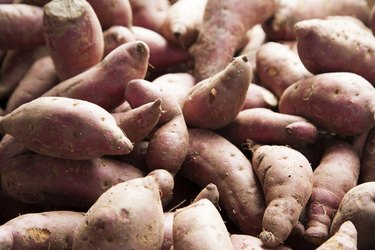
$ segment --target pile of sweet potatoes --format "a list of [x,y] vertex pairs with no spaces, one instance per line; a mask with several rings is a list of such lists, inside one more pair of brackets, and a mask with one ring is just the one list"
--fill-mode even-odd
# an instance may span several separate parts
[[375,9],[373,1],[353,0],[131,0],[0,0],[0,249],[155,249],[167,250],[330,249],[375,250],[375,72]]

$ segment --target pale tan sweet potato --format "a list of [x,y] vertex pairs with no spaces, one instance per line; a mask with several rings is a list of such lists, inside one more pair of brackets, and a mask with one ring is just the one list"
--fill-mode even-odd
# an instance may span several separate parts
[[115,119],[105,110],[99,106],[89,102],[76,99],[61,97],[40,97],[24,104],[5,116],[0,117],[0,130],[8,133],[13,136],[26,147],[31,150],[38,153],[55,157],[70,159],[88,159],[101,156],[105,154],[125,154],[130,152],[133,146],[130,141],[123,132],[117,125]]
[[69,211],[47,211],[49,212],[33,213],[28,213],[17,217],[0,226],[0,243],[1,249],[54,249],[69,250],[72,246],[74,232],[84,218],[84,213]]
[[355,227],[352,222],[348,220],[342,224],[337,232],[331,237],[317,248],[316,250],[348,250],[353,249],[353,250],[357,249],[357,231]]
[[16,200],[30,204],[36,204],[59,207],[67,209],[78,209],[85,212],[98,198],[98,197],[112,186],[124,181],[145,176],[143,172],[129,164],[105,157],[96,158],[88,160],[68,160],[45,156],[37,154],[27,153],[8,159],[1,170],[2,186],[2,191],[9,196]]
[[360,168],[360,161],[359,156],[352,146],[348,143],[343,141],[334,141],[327,146],[322,156],[320,163],[313,173],[313,188],[311,196],[307,206],[307,212],[308,218],[305,236],[306,240],[318,246],[320,245],[329,238],[329,230],[334,215],[338,208],[343,197],[349,190],[357,185]]
[[286,246],[278,246],[274,248],[269,248],[263,245],[263,244],[260,239],[254,236],[242,234],[231,234],[231,239],[233,247],[234,250],[268,250],[272,249],[277,250],[290,250],[292,249]]
[[220,198],[220,206],[225,212],[233,223],[245,234],[256,236],[261,232],[262,228],[261,222],[265,207],[264,196],[257,178],[252,168],[251,163],[240,150],[224,138],[217,134],[211,131],[202,129],[189,129],[189,149],[187,157],[180,170],[181,175],[202,188],[211,183],[215,184],[219,190]]
[[36,47],[44,44],[43,29],[43,10],[42,8],[25,4],[0,4],[0,50],[17,49],[24,49]]
[[294,32],[294,25],[300,21],[317,18],[318,19],[324,18],[328,16],[353,16],[359,19],[366,24],[368,23],[369,9],[365,0],[278,0],[278,6],[276,12],[264,23],[263,27],[269,39],[274,40],[295,40],[296,36]]
[[107,110],[112,110],[125,101],[124,92],[127,84],[130,80],[139,78],[141,79],[145,77],[148,65],[149,53],[149,48],[144,42],[136,41],[124,44],[118,47],[105,57],[99,64],[76,76],[66,80],[58,84],[43,95],[46,96],[61,96],[89,101],[98,105]]
[[160,199],[158,182],[151,176],[147,176],[143,178],[139,178],[120,183],[112,187],[100,196],[93,206],[89,209],[74,235],[73,245],[72,249],[77,250],[94,249],[98,248],[103,249],[160,249],[163,238],[163,225],[164,221],[162,204]]
[[320,129],[325,131],[342,135],[358,135],[366,132],[374,126],[375,89],[366,79],[356,74],[347,72],[322,73],[296,82],[285,90],[279,101],[279,111],[283,113],[296,115],[304,117],[313,123]]
[[375,240],[373,236],[373,233],[375,229],[375,204],[374,200],[375,194],[375,182],[367,182],[358,185],[349,190],[345,195],[342,200],[340,204],[339,208],[334,217],[330,230],[330,236],[334,235],[339,229],[342,224],[348,220],[350,220],[353,224],[357,230],[358,235],[357,242],[357,248],[363,250],[367,250],[374,249],[375,244]]
[[205,249],[209,250],[220,249],[226,249],[230,250],[233,249],[228,231],[220,214],[212,203],[206,199],[202,199],[197,201],[186,207],[179,209],[174,213],[173,232],[173,250]]
[[291,148],[284,146],[274,146],[264,145],[256,148],[252,160],[254,170],[258,177],[262,186],[266,201],[266,207],[262,222],[262,231],[259,236],[264,245],[268,247],[275,247],[280,245],[287,239],[298,220],[311,195],[313,184],[313,171],[306,157],[299,152]]
[[242,44],[246,34],[246,31],[255,25],[264,22],[267,18],[271,16],[276,9],[276,3],[272,0],[265,0],[261,1],[255,0],[243,1],[237,0],[233,1],[221,0],[208,0],[205,9],[202,27],[198,36],[196,43],[189,49],[193,55],[195,63],[194,76],[198,82],[210,77],[223,70],[232,59],[237,49]]
[[191,88],[185,99],[184,105],[182,109],[185,120],[188,125],[192,127],[211,129],[217,129],[226,125],[232,121],[238,114],[241,110],[244,104],[249,86],[252,79],[252,74],[251,67],[246,56],[241,56],[235,58],[221,71],[212,77],[199,82],[195,86]]
[[55,66],[56,72],[60,80],[63,81],[80,73],[100,62],[103,56],[104,46],[103,32],[98,18],[90,4],[84,0],[53,0],[43,7],[43,32],[46,43]]

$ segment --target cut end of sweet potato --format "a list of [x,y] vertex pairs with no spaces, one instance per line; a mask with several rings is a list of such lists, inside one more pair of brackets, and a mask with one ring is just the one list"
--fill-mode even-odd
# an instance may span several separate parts
[[69,20],[74,20],[84,15],[85,12],[88,4],[86,1],[80,0],[55,0],[45,5],[44,10],[45,15],[48,15],[51,19],[51,17],[55,17],[56,19]]

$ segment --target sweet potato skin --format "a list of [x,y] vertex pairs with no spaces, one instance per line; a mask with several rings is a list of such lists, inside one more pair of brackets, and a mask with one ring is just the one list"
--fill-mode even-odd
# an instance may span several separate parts
[[45,156],[37,154],[28,153],[11,158],[8,160],[1,170],[1,176],[3,185],[2,190],[8,195],[16,200],[31,204],[37,204],[51,206],[62,207],[68,209],[76,209],[87,210],[98,198],[98,197],[112,186],[118,183],[132,179],[144,177],[144,173],[131,165],[106,157],[102,157],[89,160],[68,160]]
[[279,109],[281,113],[297,115],[304,117],[313,123],[320,129],[342,135],[358,135],[367,132],[374,124],[374,103],[375,89],[369,82],[362,77],[356,74],[348,72],[335,72],[329,73],[319,74],[303,80],[298,81],[287,88],[281,97],[279,103]]
[[291,148],[284,146],[274,146],[264,145],[257,148],[254,153],[252,159],[253,167],[261,183],[267,204],[262,221],[263,230],[259,236],[264,245],[268,247],[275,247],[279,245],[288,238],[294,226],[297,222],[311,194],[313,185],[313,172],[309,162],[301,153]]
[[136,40],[133,33],[132,32],[129,28],[117,25],[114,25],[104,31],[103,30],[104,48],[104,57],[106,56],[112,51],[119,46],[128,42],[132,42]]
[[375,221],[374,217],[375,209],[375,204],[374,200],[375,192],[375,182],[367,182],[358,185],[347,192],[343,198],[340,204],[339,208],[334,217],[330,230],[330,234],[331,236],[337,232],[342,224],[349,219],[352,222],[357,230],[358,236],[357,246],[359,250],[360,249],[369,250],[374,248],[375,242],[373,236]]
[[313,189],[307,208],[308,220],[306,230],[304,237],[310,242],[318,246],[328,239],[329,235],[329,230],[334,215],[338,208],[343,197],[349,190],[357,185],[360,168],[360,159],[358,154],[350,144],[343,141],[335,141],[330,143],[323,154],[319,166],[314,170],[313,177]]
[[0,226],[0,244],[2,249],[57,249],[68,250],[72,248],[73,235],[75,230],[84,218],[84,214],[80,212],[66,211],[47,211],[49,212],[33,213],[28,213],[17,217]]
[[194,128],[196,129],[189,129],[189,149],[187,157],[180,170],[181,175],[201,187],[203,187],[211,183],[215,184],[219,190],[220,198],[220,205],[226,212],[229,218],[242,232],[255,236],[261,232],[261,222],[265,207],[264,197],[259,182],[252,168],[251,163],[238,148],[219,135],[209,130]]
[[347,221],[342,224],[337,232],[330,238],[318,247],[317,250],[330,250],[343,249],[341,250],[350,249],[357,249],[357,231],[355,227],[351,221]]
[[88,159],[101,156],[105,154],[125,154],[130,152],[133,146],[126,136],[117,125],[115,120],[109,113],[99,106],[88,102],[76,99],[61,97],[40,97],[22,105],[15,110],[5,116],[0,118],[0,128],[13,136],[26,147],[31,150],[38,153],[55,157],[69,159]]

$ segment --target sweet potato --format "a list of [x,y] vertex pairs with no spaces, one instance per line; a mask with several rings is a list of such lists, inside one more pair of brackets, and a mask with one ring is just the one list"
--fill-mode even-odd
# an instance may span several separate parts
[[294,26],[297,22],[309,19],[321,19],[330,16],[353,16],[359,19],[366,24],[368,23],[369,9],[365,0],[301,0],[294,1],[286,0],[279,0],[277,9],[270,19],[265,22],[263,26],[268,38],[272,40],[295,40],[296,38],[294,31]]
[[133,146],[129,140],[117,125],[115,120],[109,113],[99,106],[92,103],[76,99],[61,97],[41,97],[22,105],[10,113],[0,118],[0,130],[10,134],[32,151],[49,156],[70,159],[88,159],[101,156],[105,154],[125,154],[130,152]]
[[53,0],[44,6],[43,25],[43,32],[46,43],[55,66],[56,72],[60,80],[63,81],[80,73],[100,62],[103,56],[104,46],[104,42],[102,29],[99,20],[90,4],[84,0]]
[[257,108],[264,108],[275,109],[278,105],[278,100],[277,98],[272,92],[265,88],[259,85],[254,83],[250,83],[246,95],[246,97],[242,110],[246,109]]
[[129,28],[132,26],[132,20],[133,18],[132,13],[132,9],[129,0],[88,0],[88,1],[94,10],[104,31],[112,26],[118,25]]
[[313,76],[305,67],[299,58],[298,55],[285,45],[275,42],[267,42],[259,48],[256,55],[257,75],[260,79],[261,85],[273,92],[276,96],[280,97],[285,89],[296,81]]
[[157,99],[156,101],[145,104],[126,112],[116,113],[111,114],[115,119],[118,126],[124,131],[126,131],[126,135],[132,143],[136,143],[146,138],[147,135],[154,129],[157,124],[162,112],[161,107],[161,99]]
[[189,48],[196,40],[198,36],[200,27],[201,27],[203,20],[203,16],[207,0],[180,0],[175,3],[169,8],[167,12],[167,16],[161,28],[161,34],[165,37],[170,41],[175,43],[183,48]]
[[174,212],[164,212],[164,228],[163,232],[164,232],[162,244],[160,250],[170,250],[173,244],[173,226],[174,216]]
[[125,101],[124,92],[127,84],[130,80],[138,78],[144,78],[147,70],[149,55],[149,48],[144,42],[136,41],[124,44],[118,47],[105,57],[102,62],[82,73],[58,84],[43,95],[46,96],[61,96],[89,101],[98,105],[107,110],[112,110]]
[[330,72],[351,72],[360,75],[373,84],[375,84],[375,73],[370,64],[375,60],[374,54],[375,50],[375,38],[370,30],[362,23],[356,19],[351,17],[342,17],[338,18],[315,19],[298,22],[295,26],[295,31],[297,38],[297,45],[299,57],[307,69],[311,72],[315,74]]
[[264,22],[275,11],[276,6],[273,0],[266,0],[262,1],[254,0],[246,1],[208,0],[205,9],[202,27],[196,42],[190,49],[193,55],[195,63],[194,75],[197,82],[201,81],[214,75],[223,70],[232,59],[236,51],[243,41],[246,35],[246,31],[255,25]]
[[153,30],[138,26],[133,26],[131,30],[132,30],[134,35],[136,39],[145,42],[149,46],[150,50],[150,57],[149,62],[154,70],[158,71],[162,71],[170,67],[181,63],[186,62],[191,59],[191,55],[185,50],[170,42],[160,34]]
[[347,192],[343,198],[331,224],[330,233],[331,236],[337,232],[342,224],[349,219],[351,221],[357,230],[358,235],[357,244],[358,249],[369,250],[374,249],[375,245],[375,240],[373,236],[373,233],[375,229],[375,204],[374,200],[375,194],[375,182],[367,182],[358,185]]
[[236,117],[243,107],[249,85],[252,79],[252,74],[251,67],[246,56],[241,56],[233,59],[231,63],[227,65],[225,69],[216,74],[212,77],[199,82],[192,88],[186,98],[182,109],[185,120],[189,126],[210,129],[217,129],[226,125],[232,121]]
[[163,23],[167,16],[167,12],[170,6],[169,0],[129,0],[132,9],[133,15],[133,25],[143,27],[154,31],[159,32]]
[[174,178],[172,174],[169,172],[165,170],[161,169],[156,169],[156,170],[149,172],[148,176],[153,177],[157,183],[159,188],[159,192],[163,208],[166,207],[173,197],[174,182]]
[[1,168],[2,188],[3,192],[16,200],[27,203],[54,206],[69,209],[76,209],[87,210],[98,198],[103,193],[115,184],[132,179],[145,176],[142,171],[128,164],[108,158],[104,157],[78,161],[61,159],[30,153],[26,153],[7,160],[5,165]]
[[329,230],[334,215],[338,208],[343,197],[349,190],[357,185],[360,168],[360,160],[358,155],[350,144],[343,141],[335,141],[328,146],[323,154],[320,164],[314,171],[313,176],[313,188],[311,196],[307,206],[308,219],[306,231],[304,236],[306,240],[318,246],[320,245],[329,238]]
[[250,235],[238,234],[232,234],[231,237],[232,245],[234,250],[268,250],[272,249],[275,250],[290,250],[292,249],[286,246],[278,246],[274,248],[271,248],[265,247],[259,238]]
[[337,232],[330,238],[318,247],[317,250],[336,250],[357,249],[357,231],[355,227],[351,221],[347,221],[342,224]]
[[91,207],[86,214],[83,221],[79,226],[74,235],[73,245],[72,250],[98,249],[160,249],[163,237],[163,225],[164,221],[163,214],[163,210],[159,193],[159,187],[154,177],[147,176],[143,178],[139,178],[120,183],[112,187],[100,196],[96,202]]
[[374,114],[375,89],[366,79],[356,74],[348,72],[335,72],[331,73],[318,74],[312,77],[295,82],[285,90],[279,101],[279,109],[281,113],[297,115],[304,117],[313,123],[320,129],[341,135],[358,135],[366,132],[375,125]]
[[47,50],[43,46],[34,48],[22,50],[8,50],[1,65],[0,74],[1,75],[0,82],[0,99],[4,99],[9,97],[14,90],[18,85],[36,59],[46,55]]
[[374,164],[375,156],[375,128],[372,128],[369,132],[366,138],[361,159],[361,165],[359,182],[361,183],[366,182],[375,181],[375,167],[374,169],[375,163]]
[[302,117],[294,115],[289,115],[280,113],[264,108],[254,108],[241,111],[233,121],[226,126],[218,130],[217,132],[239,147],[250,139],[259,143],[267,144],[292,145],[290,146],[309,144],[313,143],[318,138],[318,131],[314,124],[310,123],[309,121]]
[[195,84],[195,80],[193,76],[191,74],[183,72],[179,72],[181,73],[170,73],[164,74],[151,81],[161,87],[162,91],[167,91],[175,96],[181,108],[182,108],[186,97],[188,94],[190,90]]
[[181,109],[177,101],[171,93],[164,91],[158,86],[146,80],[135,79],[129,82],[125,91],[125,97],[132,107],[134,108],[149,102],[155,101],[156,99],[161,98],[161,104],[162,112],[155,130],[150,136],[146,157],[146,164],[150,171],[159,168],[165,169],[172,173],[173,175],[176,174],[185,158],[187,153],[189,140],[187,128]]
[[54,249],[69,250],[72,246],[73,236],[74,232],[84,218],[84,214],[80,212],[66,211],[47,211],[49,212],[35,213],[30,213],[19,216],[11,220],[0,226],[0,244],[2,249]]
[[26,49],[36,47],[44,44],[43,29],[43,9],[39,7],[23,4],[0,4],[0,50],[19,49]]
[[0,143],[0,170],[4,165],[4,164],[8,159],[20,154],[24,153],[29,151],[23,144],[17,141],[14,137],[9,134],[5,134],[1,140]]
[[25,75],[14,90],[8,100],[5,107],[6,114],[12,111],[16,108],[23,104],[41,96],[44,93],[55,85],[59,82],[52,60],[50,56],[44,56],[37,59],[31,66]]
[[119,46],[128,42],[132,42],[137,40],[135,39],[134,35],[130,29],[125,27],[116,25],[109,28],[103,32],[104,44],[104,57],[106,56],[112,51]]
[[181,175],[202,188],[210,183],[215,184],[219,190],[220,198],[220,205],[233,223],[243,232],[255,236],[261,232],[262,227],[261,222],[265,207],[264,196],[256,176],[252,168],[251,163],[238,148],[219,135],[211,131],[202,129],[189,129],[189,149],[187,157],[180,170]]
[[257,148],[254,153],[252,160],[253,167],[259,179],[262,186],[266,201],[266,207],[263,218],[262,225],[263,230],[259,236],[264,245],[268,247],[275,247],[283,243],[288,237],[291,232],[293,227],[297,222],[303,209],[309,200],[313,186],[313,172],[309,162],[301,153],[291,148],[284,146],[274,146],[264,145]]
[[233,249],[228,231],[220,214],[212,203],[206,199],[202,199],[186,207],[177,210],[174,215],[173,230],[173,250],[192,249],[229,249],[227,250]]

